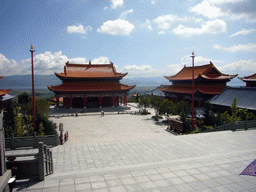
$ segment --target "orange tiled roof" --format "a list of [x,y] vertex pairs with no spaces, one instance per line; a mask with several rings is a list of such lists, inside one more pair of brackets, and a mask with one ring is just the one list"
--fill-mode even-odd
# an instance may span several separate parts
[[4,90],[5,89],[0,89],[0,96],[4,96],[4,95],[9,93],[12,89]]
[[2,77],[4,76],[0,76],[0,79],[4,78]]
[[[221,73],[212,63],[211,61],[210,64],[199,66],[194,66],[194,79],[201,77],[205,79],[216,80],[222,80],[231,79],[237,76],[238,75],[230,75]],[[193,68],[184,66],[184,68],[174,76],[166,76],[164,77],[171,81],[180,80],[192,80],[192,74]]]
[[238,77],[240,80],[245,81],[256,81],[256,72],[255,74],[248,76],[241,78],[243,77]]
[[49,90],[59,92],[86,92],[103,91],[127,91],[135,87],[136,86],[131,86],[125,85],[118,83],[65,83],[60,85],[48,87]]
[[[226,87],[226,85],[195,85],[194,92],[194,93],[199,92],[206,94],[220,94]],[[184,94],[192,94],[192,86],[190,85],[169,85],[171,86],[161,87],[163,88],[159,87],[157,88],[161,90],[164,92],[183,93]]]
[[117,73],[113,63],[107,64],[91,64],[89,61],[89,64],[69,64],[69,62],[68,61],[64,67],[64,73],[55,73],[57,77],[62,78],[121,78],[128,74],[126,73]]

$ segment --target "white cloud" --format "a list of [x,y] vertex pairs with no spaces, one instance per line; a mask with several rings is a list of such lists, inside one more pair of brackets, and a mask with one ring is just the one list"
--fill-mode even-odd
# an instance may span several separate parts
[[[39,75],[48,74],[52,74],[56,71],[64,70],[63,69],[63,67],[65,63],[69,60],[67,57],[68,56],[63,55],[61,51],[53,53],[49,52],[51,51],[46,51],[45,53],[39,54],[34,57],[34,70],[35,74]],[[23,59],[20,65],[21,69],[21,74],[29,74],[31,70],[30,68],[31,58],[24,60]]]
[[135,26],[129,22],[125,20],[119,19],[117,20],[109,20],[103,23],[103,24],[99,29],[98,27],[97,32],[102,33],[106,33],[114,35],[130,35],[130,33],[134,30]]
[[222,67],[219,67],[219,69],[225,73],[237,73],[238,70],[239,72],[239,76],[243,75],[243,74],[247,76],[252,74],[255,70],[256,62],[253,61],[253,59],[249,60],[241,60],[233,62]]
[[92,64],[109,64],[110,63],[108,58],[104,56],[98,58],[96,58],[91,61]]
[[149,19],[146,19],[145,23],[140,26],[144,28],[145,26],[148,30],[152,31],[152,27],[151,23]]
[[[202,57],[203,56],[196,56],[195,54],[194,61],[195,65],[202,65],[209,64],[210,62],[210,61],[214,64],[224,63],[224,61],[211,59]],[[191,55],[187,55],[187,56],[182,57],[181,62],[182,65],[189,65],[193,62],[192,61]]]
[[109,8],[107,6],[102,9],[105,11]]
[[218,5],[219,5],[230,3],[234,3],[243,2],[246,0],[208,0],[211,4]]
[[86,60],[86,58],[76,57],[78,58],[73,58],[69,59],[69,63],[80,64],[84,64],[88,63]]
[[201,15],[207,17],[211,19],[214,19],[220,17],[226,16],[226,12],[225,14],[221,9],[221,8],[215,6],[210,3],[209,1],[205,0],[195,6],[190,8],[189,11],[192,12],[197,13],[195,14]]
[[225,51],[234,52],[255,52],[256,50],[256,44],[254,43],[250,43],[248,44],[243,44],[235,45],[231,47],[224,47],[217,45],[214,46],[214,49],[225,50]]
[[87,34],[86,33],[88,32],[86,31],[92,30],[92,27],[90,26],[85,27],[81,24],[77,25],[79,26],[74,25],[72,26],[68,26],[67,28],[67,32],[70,33]]
[[196,23],[201,23],[203,20],[201,18],[193,17],[186,17],[188,16],[182,17],[178,17],[180,16],[169,14],[171,15],[162,15],[153,20],[154,24],[155,22],[161,30],[166,30],[170,29],[170,27],[173,23],[178,21],[183,22],[190,22],[192,21]]
[[255,30],[256,32],[256,29],[243,29],[231,35],[230,37],[234,37],[240,35],[244,35],[244,36],[254,32]]
[[140,66],[136,65],[127,65],[120,71],[124,72],[128,72],[130,78],[131,77],[148,77],[159,76],[163,76],[166,72],[167,71],[155,69],[150,65],[144,65]]
[[18,64],[15,60],[11,60],[7,59],[4,55],[0,53],[0,76],[7,76],[17,74],[17,73],[19,70]]
[[[34,56],[34,71],[36,75],[43,75],[54,74],[54,72],[63,72],[63,68],[66,62],[69,61],[69,63],[82,64],[88,64],[88,61],[84,58],[80,57],[74,58],[69,58],[65,55],[62,54],[62,51],[52,53],[49,51],[44,52],[46,53],[39,54]],[[4,55],[0,53],[0,76],[22,75],[31,74],[31,58],[25,59],[18,63],[14,60],[11,60],[7,59]],[[108,57],[102,56],[101,57],[93,59],[92,62],[94,64],[104,64],[109,63]]]
[[172,30],[173,33],[177,35],[180,35],[186,37],[190,37],[196,35],[211,34],[222,33],[226,31],[226,22],[222,20],[217,19],[213,21],[209,21],[202,25],[201,28],[184,27],[183,25],[180,25],[176,28]]
[[133,9],[129,9],[131,10],[127,10],[123,12],[122,12],[119,18],[120,19],[121,19],[125,20],[127,15],[128,15],[128,14],[133,12]]
[[[172,73],[169,75],[174,75],[180,71],[184,66],[185,64],[187,67],[192,66],[192,60],[191,55],[187,55],[183,57],[182,56],[180,64],[171,64],[166,66]],[[195,56],[194,61],[195,66],[198,66],[208,64],[210,63],[210,60],[216,67],[216,64],[224,63],[224,61],[211,59],[202,57],[203,56]]]
[[159,32],[157,33],[161,35],[165,34],[165,31],[161,31]]
[[178,16],[174,15],[170,15],[172,14],[168,15],[164,15],[160,16],[153,20],[154,23],[158,24],[158,27],[163,30],[165,30],[169,29],[172,24],[173,23],[178,20]]
[[150,65],[144,65],[140,66],[134,65],[127,65],[123,68],[126,70],[131,71],[138,71],[136,70],[143,71],[147,71],[152,69],[152,66]]
[[233,20],[242,19],[246,22],[256,22],[255,0],[203,0],[202,2],[189,9],[189,11],[194,13],[198,15],[201,15],[208,18],[213,19],[219,18],[221,17],[225,17]]
[[155,4],[157,1],[155,0],[151,0],[151,4]]
[[111,6],[112,9],[117,9],[118,7],[122,7],[124,3],[124,1],[122,0],[111,0],[112,5]]

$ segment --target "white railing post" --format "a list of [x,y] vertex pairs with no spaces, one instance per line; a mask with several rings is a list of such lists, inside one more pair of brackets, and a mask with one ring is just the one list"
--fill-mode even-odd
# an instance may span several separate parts
[[45,173],[44,158],[44,151],[43,142],[39,142],[39,152],[38,156],[39,172],[39,181],[43,181],[45,177]]

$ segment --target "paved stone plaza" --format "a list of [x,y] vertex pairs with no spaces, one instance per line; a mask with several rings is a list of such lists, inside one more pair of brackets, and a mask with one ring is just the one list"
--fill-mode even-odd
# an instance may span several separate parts
[[[47,191],[52,192],[57,191],[61,192],[66,191],[70,192],[75,191],[108,191],[112,192],[133,191],[185,191],[256,191],[256,177],[248,176],[239,176],[245,167],[256,158],[256,130],[240,131],[228,131],[198,134],[191,135],[175,136],[165,130],[167,126],[153,120],[150,115],[145,116],[141,115],[119,114],[115,112],[108,112],[102,118],[99,113],[86,113],[77,117],[51,118],[55,123],[64,123],[64,130],[69,132],[69,140],[63,145],[52,148],[54,161],[54,174],[45,177],[45,181],[40,182],[32,181],[19,181],[13,191]],[[132,106],[131,111],[139,110]]]

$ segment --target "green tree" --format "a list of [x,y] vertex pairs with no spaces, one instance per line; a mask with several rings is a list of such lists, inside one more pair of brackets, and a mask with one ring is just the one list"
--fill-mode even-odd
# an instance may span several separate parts
[[246,109],[239,109],[239,116],[242,121],[249,120],[251,120],[255,118],[252,112],[248,112],[248,110]]
[[44,129],[43,124],[44,123],[40,122],[39,127],[38,136],[43,136],[44,134]]
[[143,97],[145,98],[140,98],[139,100],[138,107],[142,108],[144,113],[145,111],[146,113],[146,108],[149,108],[150,106],[150,101],[148,97]]
[[173,102],[168,100],[169,99],[167,99],[163,100],[160,104],[159,109],[159,113],[162,115],[166,115],[167,118],[168,116],[168,115],[172,113],[172,108]]
[[180,115],[180,119],[183,123],[183,133],[188,133],[192,131],[190,124],[190,122],[187,118],[187,114],[183,112],[181,112]]
[[158,116],[158,111],[160,107],[161,103],[161,101],[162,103],[164,99],[162,97],[156,96],[150,96],[150,103],[151,107],[153,107],[155,111],[155,116]]
[[227,123],[226,124],[230,123],[230,114],[229,116],[228,111],[226,111],[220,115],[220,118],[221,124]]
[[33,135],[34,133],[33,120],[33,116],[31,115],[27,115],[26,117],[25,115],[25,120],[23,116],[22,120],[23,118],[24,130],[26,135]]
[[24,92],[25,93],[20,94],[18,97],[18,103],[21,104],[26,104],[30,102],[31,100],[31,99],[28,94]]
[[14,116],[15,126],[15,132],[18,137],[20,137],[24,136],[25,133],[24,128],[22,122],[22,118],[19,114],[19,107],[17,107],[19,106],[15,107],[14,111],[15,117]]
[[5,138],[7,138],[11,137],[11,134],[15,132],[15,118],[14,120],[15,116],[14,109],[14,104],[11,104],[7,106],[4,111],[3,116],[3,124],[5,136]]
[[230,122],[233,122],[241,120],[240,119],[238,115],[239,111],[238,107],[237,106],[237,101],[236,97],[235,97],[232,104],[231,109],[231,113]]
[[187,101],[181,100],[183,101],[178,102],[176,105],[175,113],[179,115],[181,115],[182,112],[186,117],[188,115],[191,110],[191,108]]
[[[45,134],[54,134],[55,130],[55,126],[52,121],[49,120],[48,117],[50,111],[49,104],[45,99],[36,98],[35,104],[36,116],[36,128],[34,131],[33,120],[33,115],[32,100],[31,100],[27,103],[20,104],[20,112],[22,115],[22,119],[24,123],[25,131],[26,129],[26,134],[31,135],[33,135],[35,131],[36,132],[38,133],[40,128],[40,123],[42,123],[44,128]],[[23,94],[22,98],[26,98],[25,94]],[[28,100],[26,99],[25,99],[26,101]]]

